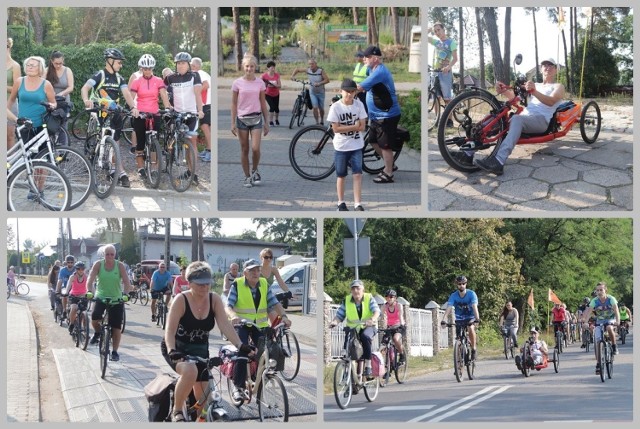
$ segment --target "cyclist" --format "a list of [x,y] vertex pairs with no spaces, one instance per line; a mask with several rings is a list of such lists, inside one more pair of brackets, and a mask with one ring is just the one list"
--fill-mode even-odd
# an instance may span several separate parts
[[[578,307],[576,311],[576,319],[578,323],[580,326],[580,335],[582,335],[582,332],[584,328],[583,324],[584,325],[586,326],[586,324],[580,323],[583,314],[586,309],[589,305],[591,298],[587,297],[584,297],[581,304]],[[585,348],[586,346],[586,338],[582,338],[582,341],[581,348]]]
[[[128,296],[124,296],[120,283],[124,283],[124,292],[127,294],[133,290],[126,273],[125,265],[116,259],[116,250],[114,246],[110,244],[105,246],[104,251],[104,258],[95,262],[91,270],[87,281],[88,289],[95,297],[95,304],[91,316],[93,329],[95,331],[90,343],[95,344],[99,343],[100,333],[100,322],[107,307],[103,301],[104,299],[109,298],[113,300],[123,299],[124,301],[128,301]],[[119,355],[117,351],[119,347],[121,339],[121,331],[124,309],[124,303],[119,304],[108,307],[109,315],[109,323],[112,328],[112,336],[113,346],[111,356],[111,361],[119,361]],[[96,282],[97,292],[94,288],[94,281]]]
[[174,297],[178,294],[183,292],[189,289],[189,282],[186,276],[186,267],[181,265],[180,270],[180,275],[175,278],[173,285],[173,295]]
[[169,306],[169,302],[171,298],[171,286],[172,276],[171,272],[166,270],[166,266],[165,262],[160,262],[157,269],[153,272],[150,285],[151,295],[151,310],[152,314],[151,321],[156,322],[157,307],[156,309],[157,300],[163,298],[167,307]]
[[[355,84],[360,84],[368,75],[369,71],[368,67],[364,63],[364,52],[359,49],[354,56],[356,59],[356,63],[354,67],[352,79],[357,83]],[[361,91],[356,94],[357,99],[361,101],[365,108],[368,113],[366,102],[366,91]]]
[[625,329],[629,330],[629,327],[632,322],[632,315],[631,310],[627,308],[625,304],[621,302],[618,307],[619,309],[620,318],[620,322],[624,325]]
[[10,266],[8,271],[7,274],[7,284],[11,286],[11,287],[15,287],[16,282],[15,281],[15,277],[16,275],[14,270],[14,266]]
[[231,263],[228,272],[224,274],[223,295],[227,299],[232,284],[238,276],[239,266],[237,263]]
[[[609,335],[609,339],[611,340],[613,353],[617,355],[618,351],[616,343],[616,337],[613,324],[620,325],[620,316],[616,298],[606,293],[607,289],[605,282],[599,282],[596,287],[596,297],[592,299],[589,305],[584,312],[581,320],[586,321],[593,311],[596,318],[596,324],[600,324],[609,323],[606,328]],[[598,347],[594,347],[595,353],[595,357],[597,361],[596,368],[596,374],[599,374],[601,370],[598,359]],[[598,336],[602,331],[597,329],[593,344],[597,344],[602,338]]]
[[376,46],[369,46],[364,52],[364,61],[369,70],[369,76],[357,86],[358,90],[366,90],[366,101],[370,123],[369,141],[378,154],[382,156],[385,165],[383,170],[373,181],[380,184],[393,183],[393,172],[398,169],[394,164],[392,148],[395,144],[397,128],[401,114],[392,74],[383,63],[381,50]]
[[209,288],[212,282],[212,272],[210,266],[205,262],[197,261],[191,263],[186,269],[186,276],[188,283],[188,290],[177,295],[168,316],[165,334],[161,344],[162,355],[169,364],[180,376],[176,384],[172,414],[172,421],[181,422],[185,420],[182,409],[191,389],[197,398],[201,397],[208,384],[206,368],[203,362],[184,362],[185,355],[193,355],[209,359],[209,333],[214,327],[217,321],[221,333],[233,344],[246,354],[250,353],[251,349],[247,345],[242,343],[225,315],[224,305],[218,294],[210,292]]
[[202,99],[204,116],[200,122],[200,127],[204,136],[206,147],[199,155],[203,162],[211,162],[211,136],[210,132],[211,126],[211,75],[202,69],[202,59],[198,57],[193,57],[190,64],[193,71],[199,74],[202,84],[201,97]]
[[[535,365],[541,365],[548,360],[548,347],[547,343],[539,338],[539,331],[533,326],[530,331],[531,337],[532,340],[530,344],[531,356],[531,361],[526,363],[530,366]],[[521,356],[517,355],[515,358],[515,363],[518,369],[522,370]]]
[[[159,107],[158,96],[162,99],[164,108],[171,108],[164,82],[160,77],[154,76],[153,71],[156,64],[155,58],[149,54],[143,54],[139,60],[138,65],[142,72],[142,76],[134,80],[130,85],[130,91],[136,95],[137,111],[153,114],[154,129],[158,132],[160,131],[161,118],[159,114]],[[136,136],[136,163],[138,170],[138,174],[142,179],[146,178],[146,173],[144,167],[144,150],[146,143],[146,119],[138,117],[133,118],[133,126]]]
[[85,274],[85,264],[81,261],[77,261],[74,266],[75,272],[69,277],[68,284],[68,292],[70,304],[69,325],[69,332],[72,333],[76,319],[78,303],[87,293],[87,277]]
[[[247,319],[261,328],[269,327],[268,311],[274,311],[280,316],[287,327],[291,325],[284,309],[270,289],[266,279],[260,276],[260,263],[254,259],[249,259],[243,263],[243,276],[235,279],[231,286],[226,307],[227,316],[234,325],[238,325],[242,319]],[[234,368],[234,374],[233,378],[234,388],[232,394],[235,401],[243,398],[244,387],[247,376],[246,372],[247,366],[242,364],[236,364]],[[248,344],[250,337],[254,345],[258,345],[258,339],[264,335],[262,331],[252,326],[239,325],[235,327],[242,344]],[[240,348],[240,357],[248,357],[248,351]]]
[[[440,70],[437,74],[444,103],[446,104],[452,99],[453,79],[453,75],[452,68],[458,60],[457,50],[458,46],[456,41],[448,37],[442,23],[436,22],[433,26],[427,30],[427,34],[433,34],[437,37],[428,36],[428,41],[434,48],[433,68]],[[452,126],[452,123],[448,123],[447,126]]]
[[[119,103],[121,93],[130,109],[133,116],[137,118],[138,112],[133,97],[128,87],[127,82],[119,73],[123,65],[125,58],[121,51],[115,48],[108,48],[104,50],[105,67],[88,79],[81,89],[81,93],[82,99],[87,109],[93,108],[93,103],[95,101],[111,109],[115,108]],[[111,127],[115,129],[115,133],[113,139],[117,143],[120,138],[124,121],[122,114],[116,110],[111,117]],[[122,158],[116,167],[119,173],[117,180],[121,187],[130,188],[130,182],[122,164]],[[110,173],[115,178],[116,170]]]
[[565,334],[566,338],[568,339],[570,335],[570,327],[572,320],[571,313],[567,308],[566,303],[562,303],[561,306],[563,309],[565,313],[565,322],[566,322],[564,326]]
[[511,338],[516,348],[518,347],[517,336],[518,327],[519,321],[519,313],[517,309],[513,307],[512,301],[507,301],[499,318],[499,324],[501,328],[508,328],[508,334]]
[[[197,131],[199,120],[204,118],[203,105],[203,101],[201,96],[202,84],[199,74],[190,70],[191,55],[186,52],[180,52],[173,57],[176,64],[176,72],[166,77],[165,82],[171,89],[173,98],[172,101],[175,111],[181,113],[197,113],[197,118],[192,118],[184,123],[189,127],[188,142],[191,147],[193,155],[197,154]],[[189,172],[186,174],[193,174],[193,183],[198,186],[198,177],[196,173],[196,159],[192,160],[193,165],[189,165]]]
[[57,282],[59,274],[60,269],[59,265],[54,264],[51,268],[48,274],[47,281],[48,279],[48,292],[50,303],[51,311],[55,311],[55,294],[57,286]]
[[[372,377],[371,356],[372,340],[376,332],[377,322],[380,315],[380,308],[371,293],[364,293],[364,284],[362,280],[357,279],[352,282],[350,287],[351,291],[346,297],[338,309],[334,318],[328,327],[332,328],[342,321],[346,320],[346,326],[350,328],[356,328],[363,348],[363,353],[362,357],[365,363],[362,376],[368,377]],[[359,322],[365,322],[364,328]]]
[[476,293],[472,290],[467,289],[467,285],[468,279],[463,275],[458,275],[454,281],[457,286],[457,290],[451,294],[447,303],[448,305],[443,318],[443,324],[445,322],[455,307],[455,320],[457,324],[459,321],[462,326],[466,325],[471,345],[471,358],[473,361],[476,357],[476,346],[477,342],[474,322],[480,322],[480,318],[478,310],[478,299]]
[[552,324],[554,327],[554,337],[557,330],[561,330],[560,331],[566,334],[566,327],[568,323],[566,317],[566,313],[562,306],[560,302],[555,302],[552,311]]
[[399,355],[399,362],[401,363],[405,361],[405,356],[402,343],[402,337],[406,330],[402,304],[397,302],[397,292],[393,289],[388,289],[385,293],[386,302],[382,305],[383,323],[383,328],[397,329],[392,338]]
[[324,69],[319,67],[315,58],[310,58],[308,61],[308,68],[297,68],[292,72],[291,79],[294,79],[298,73],[306,73],[312,89],[309,92],[313,109],[313,113],[316,124],[324,125],[324,119],[325,85],[329,83],[330,81]]
[[[67,255],[65,258],[65,266],[60,269],[56,286],[56,293],[62,294],[63,319],[67,318],[67,305],[69,292],[68,285],[68,281],[71,276],[75,271],[75,257],[72,255]],[[62,292],[63,287],[66,291]]]

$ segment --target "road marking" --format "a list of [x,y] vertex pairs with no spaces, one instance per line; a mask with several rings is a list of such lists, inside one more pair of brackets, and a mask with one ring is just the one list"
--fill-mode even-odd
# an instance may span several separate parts
[[503,386],[498,389],[486,395],[476,399],[475,400],[464,405],[456,409],[442,415],[429,421],[432,422],[438,422],[442,420],[458,413],[465,410],[498,394],[503,392],[512,386]]
[[405,406],[388,406],[377,409],[374,411],[401,411],[422,410],[430,409],[436,406],[434,405],[416,405],[412,406],[409,405]]
[[[409,423],[421,421],[425,419],[433,416],[471,400],[479,396],[480,401],[487,399],[493,395],[487,397],[483,399],[481,395],[483,395],[494,389],[499,388],[499,386],[489,386],[479,391],[466,397],[444,406],[430,412],[417,417],[408,421]],[[503,391],[512,386],[503,386],[499,391]]]
[[358,408],[352,408],[343,410],[341,409],[326,409],[326,407],[323,411],[324,414],[337,413],[357,412],[366,409],[365,407],[362,407]]

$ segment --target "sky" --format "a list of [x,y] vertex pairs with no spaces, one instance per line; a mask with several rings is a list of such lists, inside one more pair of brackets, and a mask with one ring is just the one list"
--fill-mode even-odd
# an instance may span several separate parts
[[[45,244],[56,244],[59,231],[59,220],[56,218],[21,218],[18,220],[20,245],[22,245],[27,238],[31,239],[36,245]],[[221,233],[226,236],[240,235],[244,230],[255,230],[257,226],[252,223],[250,218],[222,218],[222,226]],[[92,218],[71,218],[72,231],[74,238],[85,237],[89,237],[96,228],[96,220]],[[7,221],[8,225],[12,225],[13,230],[15,235],[16,229],[16,218],[9,218]],[[63,218],[63,222],[66,226],[66,218]],[[175,227],[171,228],[175,231]]]

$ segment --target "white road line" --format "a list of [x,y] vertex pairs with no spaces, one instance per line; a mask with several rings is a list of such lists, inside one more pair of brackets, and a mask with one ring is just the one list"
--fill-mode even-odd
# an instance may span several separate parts
[[498,394],[503,392],[512,386],[503,386],[498,389],[486,395],[476,399],[475,400],[464,405],[458,408],[433,419],[429,420],[429,422],[438,422],[442,420],[465,410]]
[[406,406],[388,406],[377,409],[374,411],[403,411],[422,410],[426,410],[435,407],[435,405],[408,405]]
[[488,386],[480,391],[466,397],[458,400],[428,413],[422,415],[414,418],[408,421],[409,423],[418,422],[454,407],[465,402],[473,399],[478,396],[482,395],[491,390],[500,387],[498,386]]
[[343,410],[341,409],[324,409],[323,412],[324,414],[337,413],[341,413],[356,412],[367,409],[364,407],[361,407],[357,408],[351,408]]

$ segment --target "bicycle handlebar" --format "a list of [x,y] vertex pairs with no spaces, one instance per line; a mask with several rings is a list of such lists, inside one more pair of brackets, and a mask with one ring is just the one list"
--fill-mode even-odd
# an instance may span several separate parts
[[298,79],[292,78],[292,81],[296,82],[301,83],[304,85],[310,85],[311,83],[310,81],[306,81]]
[[183,359],[188,362],[197,362],[204,363],[206,364],[208,369],[212,369],[214,367],[220,366],[223,362],[221,358],[216,356],[208,359],[197,356],[189,355],[185,355]]

